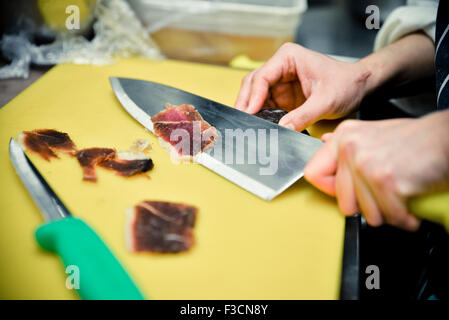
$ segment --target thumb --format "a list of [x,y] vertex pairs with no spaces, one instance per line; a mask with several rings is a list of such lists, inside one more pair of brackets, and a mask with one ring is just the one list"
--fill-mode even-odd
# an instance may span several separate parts
[[322,146],[313,156],[307,164],[304,170],[304,175],[307,180],[316,187],[327,194],[332,196],[336,196],[336,192],[335,188],[337,167],[338,167],[337,159],[336,155],[333,150],[334,148],[332,144],[335,142],[330,141]]
[[321,119],[322,116],[325,112],[323,107],[324,103],[322,99],[317,95],[311,95],[304,104],[291,111],[287,114],[279,121],[279,125],[298,131],[302,131],[314,123]]
[[324,142],[327,142],[334,134],[333,132],[327,132],[329,133],[325,133],[321,136],[321,140]]

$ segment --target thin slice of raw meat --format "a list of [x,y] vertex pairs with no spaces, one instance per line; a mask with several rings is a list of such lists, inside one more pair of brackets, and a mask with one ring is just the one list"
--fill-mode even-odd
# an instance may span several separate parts
[[[282,117],[287,114],[287,111],[286,111],[279,109],[264,109],[253,115],[266,120],[267,120],[276,124],[278,124]],[[301,133],[308,135],[310,134],[306,131],[308,130],[303,130]]]
[[115,171],[116,174],[127,177],[146,172],[153,168],[153,162],[151,158],[139,159],[134,159],[130,160],[126,159],[121,159],[117,157],[113,159],[106,159],[100,162],[98,166]]
[[68,134],[51,129],[39,129],[37,130],[29,131],[25,131],[20,134],[18,138],[19,142],[27,149],[32,151],[38,154],[43,158],[48,161],[53,157],[58,159],[57,151],[73,155],[76,153],[76,146],[70,138]]
[[95,166],[100,163],[108,159],[114,159],[116,155],[115,150],[110,148],[87,148],[77,152],[76,156],[83,170],[83,180],[88,181],[93,181],[93,182],[97,181],[97,176],[95,170]]
[[172,105],[168,103],[166,105],[166,110],[164,110],[152,117],[152,122],[169,121],[169,122],[188,121],[203,120],[203,119],[194,106],[186,104],[178,105]]
[[95,167],[98,166],[114,171],[118,175],[125,176],[127,177],[146,172],[153,168],[153,163],[151,158],[147,157],[140,153],[126,152],[124,156],[120,157],[123,153],[117,154],[115,150],[110,148],[87,148],[79,151],[76,155],[79,162],[83,170],[83,180],[90,181],[97,181],[97,175],[96,177]]
[[136,140],[129,150],[117,153],[113,148],[88,148],[77,151],[75,145],[67,133],[60,132],[52,129],[38,129],[31,131],[25,131],[19,134],[18,141],[24,148],[37,153],[43,158],[48,161],[53,157],[58,158],[57,152],[62,152],[76,157],[83,170],[83,180],[96,182],[97,178],[95,167],[100,166],[113,171],[118,175],[127,177],[146,172],[153,168],[153,160],[147,155],[151,150],[151,146],[149,141],[142,139]]
[[199,121],[195,121],[191,122],[187,121],[180,121],[178,122],[157,122],[153,125],[156,132],[160,138],[167,142],[181,155],[193,156],[206,149],[207,146],[214,141],[211,139],[202,139],[205,137],[204,132],[211,127],[208,127]]
[[146,251],[150,252],[167,253],[174,253],[188,250],[194,243],[193,229],[197,214],[197,208],[184,204],[156,201],[143,201],[136,206],[129,212],[126,230],[127,244],[130,250],[136,252]]
[[279,109],[264,109],[253,115],[258,117],[269,121],[274,123],[278,124],[280,120],[283,116],[287,114],[287,112],[283,110]]
[[189,157],[193,157],[200,152],[203,152],[212,147],[214,142],[218,137],[216,129],[206,122],[192,105],[182,104],[184,105],[173,106],[167,104],[167,109],[159,113],[152,117],[153,127],[156,135],[170,146],[175,149],[180,156]]

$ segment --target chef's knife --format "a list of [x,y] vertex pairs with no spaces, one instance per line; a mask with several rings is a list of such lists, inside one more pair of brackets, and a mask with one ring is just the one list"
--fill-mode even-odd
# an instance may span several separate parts
[[[153,82],[133,79],[111,77],[110,82],[116,96],[127,112],[145,127],[153,132],[151,117],[164,109],[167,102],[175,105],[182,104],[191,104],[195,106],[204,119],[219,130],[222,136],[226,129],[264,129],[270,135],[269,129],[277,129],[278,135],[278,169],[275,175],[261,175],[259,171],[261,164],[228,164],[213,151],[213,155],[202,153],[198,160],[201,164],[245,189],[264,199],[269,200],[280,194],[292,184],[303,176],[303,169],[310,158],[322,145],[322,141],[285,128],[254,116],[226,106],[208,99],[171,87]],[[409,199],[409,207],[412,212],[420,217],[444,224],[449,231],[449,191]],[[245,144],[245,150],[254,150],[258,147]],[[217,141],[215,149],[226,141]],[[235,152],[235,143],[231,149]]]
[[[123,267],[97,234],[84,222],[80,219],[73,217],[23,151],[19,144],[12,137],[9,146],[10,158],[17,173],[33,199],[45,217],[46,223],[36,230],[36,240],[43,249],[58,254],[61,258],[66,268],[70,266],[77,267],[79,279],[79,286],[74,286],[81,298],[98,300],[109,299],[143,299],[142,295]],[[76,269],[72,267],[71,271]]]
[[[165,109],[166,102],[174,105],[185,104],[190,104],[194,106],[205,120],[217,129],[220,135],[213,148],[210,152],[200,154],[196,161],[234,183],[263,199],[270,200],[281,193],[302,177],[305,165],[322,144],[320,140],[286,128],[238,110],[188,92],[154,82],[132,79],[111,77],[110,82],[116,96],[127,112],[145,127],[154,133],[151,117]],[[265,142],[266,148],[260,148],[261,139]],[[243,148],[238,148],[238,139],[241,139]],[[250,157],[256,158],[256,163],[249,161]],[[243,163],[238,163],[237,158],[244,159]],[[241,138],[232,137],[232,134],[237,135]],[[256,139],[247,139],[255,135]],[[264,153],[270,157],[264,159]],[[261,131],[265,136],[259,135]]]

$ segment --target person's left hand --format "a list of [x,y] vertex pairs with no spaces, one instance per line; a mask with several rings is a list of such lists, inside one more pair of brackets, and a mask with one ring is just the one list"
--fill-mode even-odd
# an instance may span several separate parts
[[344,122],[331,134],[324,135],[322,139],[326,142],[305,167],[305,178],[322,191],[337,198],[340,210],[347,216],[362,212],[370,226],[379,226],[385,222],[412,231],[417,230],[420,224],[419,220],[407,210],[407,199],[412,196],[428,193],[449,187],[449,157],[448,112],[439,112],[420,119],[399,119],[379,121],[365,121],[349,120]]

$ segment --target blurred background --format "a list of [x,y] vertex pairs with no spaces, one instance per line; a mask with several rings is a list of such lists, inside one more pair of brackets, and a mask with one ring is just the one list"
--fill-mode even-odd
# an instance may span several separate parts
[[[141,56],[154,59],[166,58],[217,64],[252,69],[272,56],[283,43],[292,41],[314,50],[327,54],[359,58],[369,54],[372,50],[377,30],[368,30],[364,24],[368,15],[365,11],[368,5],[378,5],[382,21],[395,8],[405,3],[405,0],[168,0],[16,0],[0,2],[0,46],[1,60],[0,79],[13,79],[22,78],[22,88],[14,82],[0,81],[1,98],[0,105],[4,105],[19,90],[36,79],[52,65],[63,62],[98,64],[114,63],[114,59],[126,56]],[[80,29],[67,30],[67,8],[70,4],[79,7]]]

